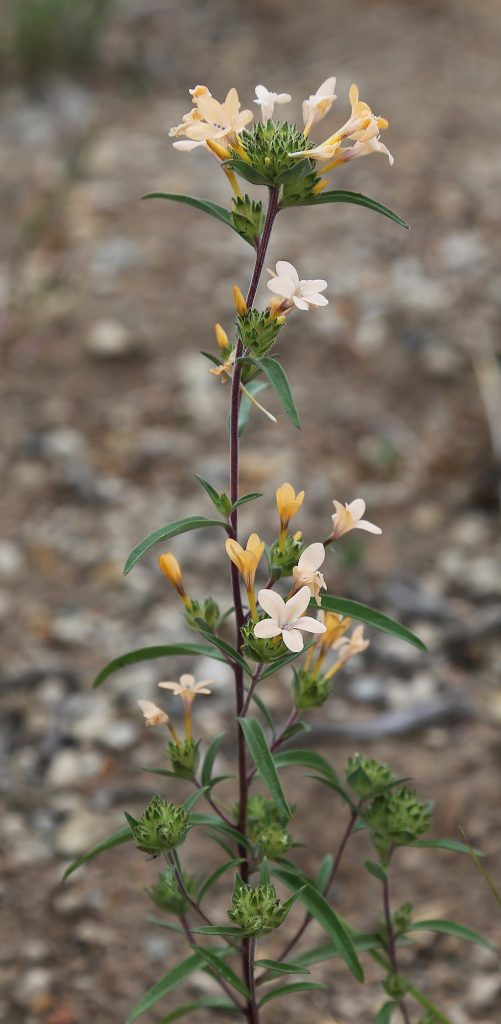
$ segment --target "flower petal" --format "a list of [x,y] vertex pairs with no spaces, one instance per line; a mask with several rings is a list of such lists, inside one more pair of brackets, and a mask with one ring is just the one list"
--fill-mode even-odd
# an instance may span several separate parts
[[321,279],[309,280],[308,279],[300,281],[300,288],[301,296],[308,296],[309,294],[321,292],[327,287],[327,281]]
[[282,638],[284,643],[288,648],[292,652],[298,653],[304,648],[304,642],[301,633],[296,628],[291,630],[284,630],[282,633]]
[[324,546],[321,542],[317,542],[310,545],[304,550],[299,559],[297,568],[303,572],[314,572],[323,564],[326,552]]
[[326,628],[323,623],[314,618],[309,616],[300,617],[295,620],[295,625],[298,629],[305,630],[312,633],[322,633],[326,632]]
[[290,299],[293,295],[295,288],[294,282],[289,277],[273,277],[267,284],[268,289],[281,297]]
[[263,609],[271,618],[277,622],[283,622],[286,612],[286,606],[284,601],[280,595],[269,589],[263,589],[258,592],[258,602]]
[[291,279],[294,283],[296,287],[299,285],[299,276],[295,267],[290,263],[286,261],[278,261],[276,264],[276,273],[278,277],[286,277]]
[[282,621],[285,623],[291,623],[306,610],[311,596],[309,586],[303,586],[293,597],[288,600],[285,606],[285,616]]
[[370,533],[379,535],[382,534],[382,529],[369,521],[365,520],[359,520],[356,524],[356,528],[364,530]]
[[192,674],[186,673],[180,676],[180,685],[184,688],[192,688],[195,684],[195,678]]
[[324,296],[320,294],[313,294],[307,296],[306,301],[311,305],[315,307],[322,306],[329,304],[329,300]]
[[363,498],[360,498],[355,499],[346,506],[351,516],[356,520],[360,519],[363,515],[367,506]]
[[307,311],[309,307],[308,302],[304,299],[295,295],[291,295],[292,300],[297,308]]
[[265,619],[267,620],[262,620],[257,623],[254,628],[254,635],[259,638],[268,639],[280,635],[281,631],[280,627],[276,622],[271,619]]

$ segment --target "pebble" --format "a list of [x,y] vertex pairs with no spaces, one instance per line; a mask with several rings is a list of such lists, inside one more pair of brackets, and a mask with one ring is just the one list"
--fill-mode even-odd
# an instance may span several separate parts
[[0,577],[9,579],[15,576],[22,567],[24,563],[24,558],[21,550],[13,541],[5,540],[0,543]]
[[103,771],[104,759],[98,751],[80,751],[73,748],[65,748],[56,753],[52,759],[46,775],[46,781],[48,785],[57,788],[66,788],[81,785],[88,779],[98,776]]
[[473,1011],[479,1010],[494,1009],[498,1006],[497,998],[501,990],[501,978],[497,972],[496,974],[482,974],[472,978],[466,998],[466,1004],[468,1008]]
[[69,816],[56,832],[55,837],[55,851],[63,857],[74,857],[83,853],[112,830],[105,819],[83,808],[79,809]]
[[119,321],[111,319],[103,319],[94,323],[87,334],[85,344],[86,350],[94,357],[101,360],[116,360],[130,355],[136,347],[136,343],[134,337],[128,328]]
[[100,738],[101,743],[110,749],[118,752],[126,750],[133,746],[139,735],[139,726],[135,722],[124,720],[113,721],[106,729],[102,731]]
[[49,969],[42,967],[32,967],[22,974],[19,978],[16,985],[16,999],[23,1007],[30,1007],[36,998],[50,989],[53,977],[53,973]]

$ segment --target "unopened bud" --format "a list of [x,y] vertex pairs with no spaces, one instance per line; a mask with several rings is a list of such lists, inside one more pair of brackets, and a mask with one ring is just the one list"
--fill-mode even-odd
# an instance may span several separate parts
[[174,555],[170,553],[164,553],[159,558],[159,565],[162,571],[172,585],[185,603],[190,603],[184,587],[181,570],[178,562]]
[[189,814],[181,807],[164,800],[160,795],[153,795],[144,813],[138,821],[126,813],[126,817],[138,846],[141,851],[152,854],[170,850],[181,843],[186,836],[189,819]]
[[223,352],[230,348],[230,344],[228,336],[226,332],[219,323],[216,323],[214,329],[217,343],[219,347]]
[[169,723],[169,716],[164,711],[151,701],[146,699],[139,699],[137,703],[144,716],[145,722],[148,727]]
[[235,886],[231,908],[228,912],[229,919],[249,936],[261,935],[276,929],[283,921],[287,913],[288,908],[280,902],[273,885],[259,885],[254,888],[243,883],[239,879],[239,884]]
[[244,297],[241,291],[237,285],[233,285],[233,295],[235,307],[236,311],[238,315],[243,317],[247,315],[248,311],[248,307]]
[[208,147],[220,160],[224,161],[230,158],[230,152],[214,140],[210,139],[206,139],[206,143]]

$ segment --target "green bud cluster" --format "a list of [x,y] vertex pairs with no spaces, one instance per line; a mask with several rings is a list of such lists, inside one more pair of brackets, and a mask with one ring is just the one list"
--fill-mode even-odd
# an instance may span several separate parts
[[259,854],[273,860],[283,856],[292,844],[293,840],[286,828],[287,819],[279,810],[274,802],[266,799],[261,794],[256,794],[249,799],[247,815],[247,833],[258,849]]
[[406,934],[412,923],[412,918],[413,906],[410,902],[406,902],[393,912],[392,918],[395,932],[397,935]]
[[348,759],[345,771],[347,784],[354,790],[361,799],[373,797],[383,788],[392,782],[393,775],[389,767],[385,764],[357,753]]
[[324,704],[332,690],[332,681],[326,679],[321,675],[316,677],[306,670],[303,669],[294,671],[294,679],[293,684],[295,707],[304,710],[311,708],[320,706]]
[[[254,630],[255,622],[249,620],[243,627],[241,632],[243,641],[242,651],[245,656],[260,664],[271,663],[289,652],[281,637],[267,639],[259,638],[254,636]],[[263,615],[259,619],[267,618],[267,616]]]
[[283,188],[280,206],[285,207],[303,204],[308,200],[315,196],[313,189],[321,180],[310,160],[304,159],[302,160],[296,160],[296,167],[285,175],[283,177]]
[[400,1000],[406,995],[409,990],[409,986],[405,979],[394,973],[390,973],[387,977],[384,983],[385,992],[393,999]]
[[[265,355],[274,343],[283,323],[278,321],[277,317],[271,316],[269,311],[260,311],[252,307],[246,315],[237,317],[237,325],[244,347],[250,350],[253,355],[259,357]],[[257,367],[244,365],[242,378],[245,384],[260,371]]]
[[[173,868],[167,866],[158,876],[157,880],[151,888],[146,890],[148,894],[158,908],[167,912],[180,916],[184,914],[188,906],[187,901],[180,889]],[[191,880],[185,877],[183,881],[188,892],[191,887]]]
[[278,123],[269,120],[265,122],[257,122],[240,134],[240,141],[246,152],[248,160],[253,170],[270,185],[280,184],[284,175],[289,171],[294,173],[298,163],[298,158],[292,158],[287,154],[294,152],[307,151],[313,147],[313,143],[307,139],[297,125],[286,122]]
[[169,756],[172,769],[178,777],[190,780],[195,776],[199,762],[199,740],[195,743],[191,739],[186,741],[179,747],[173,742],[169,742],[168,749]]
[[380,855],[383,864],[388,864],[392,847],[410,844],[430,828],[432,803],[419,801],[415,790],[402,787],[396,790],[391,790],[375,798],[364,813],[364,819],[371,833],[374,844]]
[[274,542],[270,549],[270,566],[272,575],[276,578],[291,575],[293,567],[297,565],[300,556],[305,546],[302,540],[297,540],[292,536],[287,536],[282,551],[278,540]]
[[250,199],[248,195],[244,197],[239,196],[233,198],[232,210],[230,215],[233,225],[238,233],[247,241],[256,247],[263,229],[264,223],[264,215],[262,202]]
[[131,829],[139,850],[146,853],[154,854],[169,850],[182,843],[186,836],[189,820],[189,814],[181,807],[164,800],[161,796],[155,794],[151,799],[145,811],[138,821],[126,813],[126,817]]
[[228,918],[248,936],[256,936],[270,932],[279,927],[287,914],[288,908],[281,903],[272,884],[259,885],[254,888],[239,881],[239,885],[236,885],[233,894],[231,908],[228,912]]
[[[193,600],[191,602],[191,607],[185,608],[185,617],[188,625],[196,631],[207,630],[214,631],[220,619],[220,609],[216,602],[210,597],[200,602]],[[229,503],[231,510],[231,502],[227,499]],[[219,497],[226,497],[225,495]]]

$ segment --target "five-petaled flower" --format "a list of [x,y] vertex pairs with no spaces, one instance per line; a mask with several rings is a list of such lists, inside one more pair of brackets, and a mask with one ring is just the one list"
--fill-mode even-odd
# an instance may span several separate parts
[[311,280],[300,280],[298,273],[294,266],[286,261],[277,261],[276,266],[276,272],[269,271],[273,278],[267,283],[268,289],[283,299],[278,307],[273,309],[274,314],[279,311],[285,313],[296,307],[302,310],[308,310],[310,305],[315,307],[328,305],[328,299],[320,293],[327,287],[327,282],[321,279]]
[[229,142],[236,142],[238,134],[253,118],[253,114],[251,110],[240,111],[240,102],[236,89],[230,89],[223,104],[215,100],[206,86],[198,86],[194,89],[190,90],[195,106],[188,114],[184,115],[182,122],[170,130],[169,135],[177,137],[186,135],[186,140],[173,143],[177,149],[191,149],[210,141]]
[[270,618],[258,621],[253,629],[256,637],[266,639],[281,636],[285,645],[293,652],[300,652],[303,648],[304,644],[301,632],[321,633],[325,632],[325,626],[315,618],[303,615],[310,601],[311,594],[309,586],[304,586],[292,597],[286,602],[274,591],[267,589],[261,590],[258,595],[259,604]]
[[336,82],[336,77],[330,77],[321,84],[314,95],[311,95],[303,101],[302,109],[304,125],[304,133],[307,137],[313,126],[321,120],[329,111],[336,97],[334,93]]
[[144,716],[145,722],[148,727],[169,723],[169,716],[159,707],[152,701],[145,699],[139,699],[137,703]]
[[318,542],[310,545],[304,550],[299,559],[297,566],[294,567],[292,571],[294,579],[294,583],[291,591],[291,595],[295,593],[304,586],[308,586],[312,597],[314,597],[318,605],[320,605],[320,589],[327,589],[323,575],[318,571],[325,558],[325,549],[322,543]]
[[358,498],[344,505],[338,501],[333,501],[336,511],[332,516],[333,530],[329,538],[329,542],[334,541],[346,533],[354,529],[361,529],[373,534],[382,534],[382,529],[368,520],[362,519],[366,508],[366,503],[362,498]]
[[213,684],[211,680],[204,680],[197,683],[193,675],[186,673],[180,676],[179,682],[159,682],[158,687],[170,690],[176,695],[180,696],[184,704],[185,716],[185,737],[187,742],[191,742],[191,707],[196,697],[200,694],[212,694],[208,686]]
[[265,122],[273,117],[274,107],[277,104],[285,104],[291,102],[291,96],[287,93],[277,93],[269,90],[263,85],[257,85],[255,89],[256,99],[253,101],[261,107],[262,120]]

